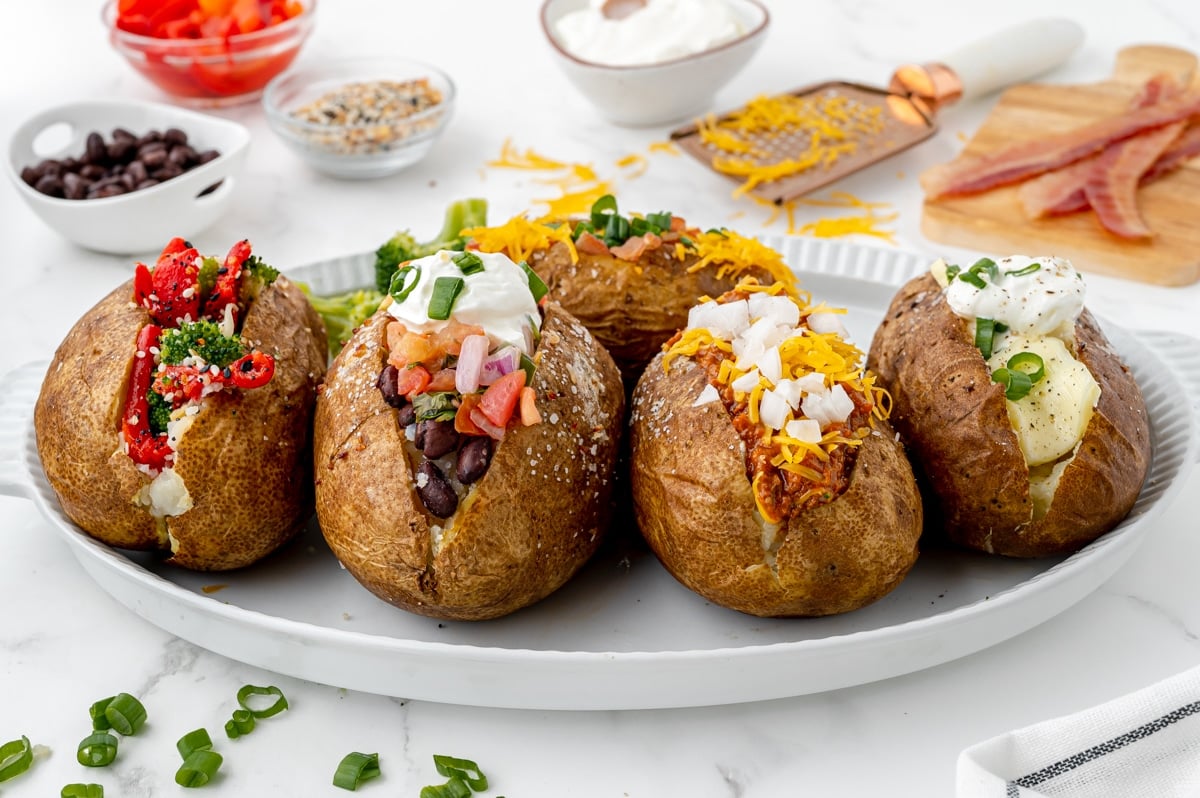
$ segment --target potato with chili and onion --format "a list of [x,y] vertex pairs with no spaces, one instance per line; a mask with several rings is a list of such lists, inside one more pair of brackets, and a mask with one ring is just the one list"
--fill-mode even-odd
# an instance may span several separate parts
[[1139,386],[1084,305],[1085,285],[1081,275],[1064,259],[1015,256],[996,261],[985,257],[966,269],[937,260],[929,272],[910,281],[898,291],[873,339],[868,364],[894,399],[893,422],[912,454],[915,469],[937,502],[934,526],[952,542],[975,550],[1018,557],[1039,557],[1073,552],[1115,526],[1133,508],[1152,458],[1148,414]]
[[595,202],[588,217],[528,219],[520,215],[497,227],[477,227],[464,230],[471,248],[487,252],[503,252],[516,261],[526,261],[549,287],[549,296],[578,318],[611,354],[631,387],[661,345],[686,323],[689,309],[697,296],[720,294],[732,288],[743,275],[794,286],[794,275],[778,253],[755,240],[725,229],[702,231],[669,212],[622,216],[612,195],[606,195]]
[[615,363],[584,326],[555,302],[544,301],[545,287],[532,272],[501,254],[443,251],[401,265],[379,310],[358,329],[332,363],[319,398],[315,422],[316,507],[324,537],[345,568],[372,593],[403,609],[440,619],[479,620],[503,616],[542,599],[563,585],[597,550],[611,514],[613,476],[623,422],[624,392]]
[[249,565],[277,549],[302,527],[312,513],[310,434],[317,387],[326,365],[324,325],[298,287],[252,253],[249,241],[236,242],[224,259],[203,256],[189,243],[178,237],[167,244],[152,268],[137,263],[135,277],[111,292],[78,321],[55,352],[36,403],[34,418],[37,446],[44,471],[67,516],[91,536],[118,548],[168,552],[170,563],[194,570],[225,570]]
[[911,467],[885,416],[887,405],[871,374],[862,371],[862,353],[846,340],[838,313],[779,283],[764,286],[749,278],[719,297],[692,307],[686,326],[673,337],[646,370],[633,395],[630,427],[632,486],[639,529],[661,562],[681,583],[716,604],[758,616],[818,616],[852,611],[883,597],[900,583],[916,560],[924,513]]

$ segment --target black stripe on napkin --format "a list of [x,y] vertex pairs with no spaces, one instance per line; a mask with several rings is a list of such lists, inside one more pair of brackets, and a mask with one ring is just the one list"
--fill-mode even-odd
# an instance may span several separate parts
[[1009,798],[1019,798],[1019,787],[1030,788],[1068,772],[1163,730],[1177,722],[1200,712],[1200,700],[1186,705],[1115,738],[1080,752],[1040,770],[1006,783],[1006,793]]

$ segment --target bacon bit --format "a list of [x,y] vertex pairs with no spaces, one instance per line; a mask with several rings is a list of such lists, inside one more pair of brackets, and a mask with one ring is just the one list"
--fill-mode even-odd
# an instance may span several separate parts
[[658,235],[652,232],[646,232],[642,237],[647,250],[651,251],[659,249],[664,244],[664,239]]
[[584,232],[575,243],[577,250],[583,253],[600,256],[609,254],[609,249],[604,242],[589,232]]
[[631,262],[636,262],[646,250],[646,243],[642,237],[638,236],[632,236],[623,243],[609,249],[612,255],[622,260]]

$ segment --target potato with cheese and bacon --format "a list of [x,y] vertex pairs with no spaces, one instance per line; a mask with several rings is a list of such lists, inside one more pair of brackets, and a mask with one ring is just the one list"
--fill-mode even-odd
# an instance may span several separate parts
[[725,229],[700,230],[670,212],[622,216],[612,195],[606,195],[594,202],[588,217],[528,219],[520,215],[497,227],[480,227],[463,230],[471,248],[487,252],[504,252],[515,261],[526,261],[546,284],[551,298],[580,320],[612,355],[630,388],[665,341],[686,323],[689,310],[697,296],[722,294],[746,276],[794,287],[794,275],[778,253],[759,242]]
[[639,527],[660,561],[682,584],[717,604],[758,616],[820,616],[851,611],[881,598],[899,584],[916,561],[923,517],[921,501],[909,462],[887,421],[886,396],[862,368],[863,353],[847,341],[837,310],[812,305],[808,297],[783,285],[744,280],[726,294],[693,307],[686,326],[673,337],[646,370],[633,395],[631,416],[632,488]]

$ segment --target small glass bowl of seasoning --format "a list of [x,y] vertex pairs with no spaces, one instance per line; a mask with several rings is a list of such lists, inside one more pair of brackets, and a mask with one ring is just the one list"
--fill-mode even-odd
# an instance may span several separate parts
[[432,147],[452,116],[456,88],[447,74],[431,64],[406,59],[370,58],[342,60],[286,72],[267,85],[262,101],[270,128],[312,168],[338,178],[365,179],[394,174],[422,159]]

